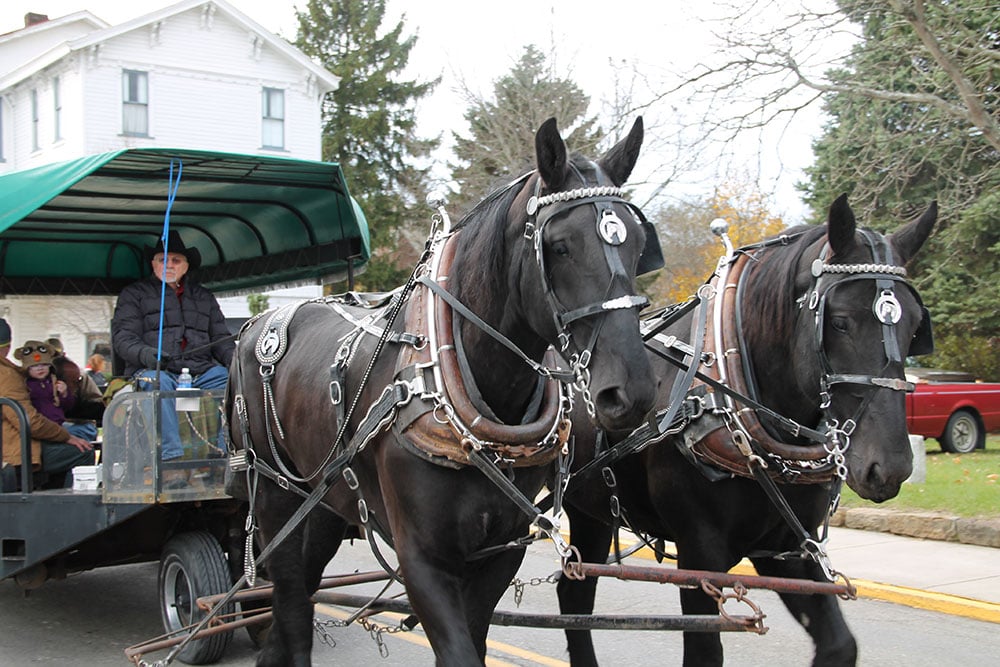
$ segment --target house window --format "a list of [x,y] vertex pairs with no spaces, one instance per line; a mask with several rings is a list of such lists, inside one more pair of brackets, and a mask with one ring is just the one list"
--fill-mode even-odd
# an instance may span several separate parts
[[263,88],[262,95],[262,146],[268,148],[284,148],[284,91],[280,89],[268,88]]
[[30,94],[31,106],[31,114],[32,122],[31,126],[32,138],[32,150],[35,151],[39,150],[39,117],[38,96],[37,89],[33,89]]
[[60,79],[58,76],[53,78],[53,93],[54,115],[54,141],[58,142],[62,139],[61,132],[61,100]]
[[123,117],[122,134],[133,136],[148,136],[148,72],[129,70],[123,70]]

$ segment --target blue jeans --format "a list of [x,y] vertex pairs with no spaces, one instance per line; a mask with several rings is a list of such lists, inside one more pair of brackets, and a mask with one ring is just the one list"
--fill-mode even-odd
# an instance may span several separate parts
[[[162,460],[167,461],[182,457],[184,453],[179,434],[179,425],[175,400],[164,398],[161,404],[161,420]],[[219,364],[210,368],[204,373],[194,376],[192,387],[200,389],[213,389],[225,387],[228,377],[228,369]],[[156,376],[155,370],[143,369],[135,375],[139,390],[148,391],[153,389]],[[177,375],[167,371],[160,371],[160,391],[176,391]]]
[[97,439],[98,430],[95,422],[64,422],[63,427],[73,435],[92,442]]

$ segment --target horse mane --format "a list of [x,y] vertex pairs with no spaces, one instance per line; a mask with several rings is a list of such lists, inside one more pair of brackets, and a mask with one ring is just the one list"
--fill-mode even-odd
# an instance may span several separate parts
[[[466,304],[488,304],[494,308],[503,308],[504,300],[495,297],[506,290],[509,270],[505,263],[506,250],[505,239],[509,209],[523,188],[515,187],[530,174],[526,174],[504,188],[496,191],[481,201],[463,217],[456,227],[462,230],[457,239],[456,253],[449,276],[458,278],[449,281],[450,289],[457,298]],[[487,313],[479,312],[482,317]]]
[[798,311],[795,282],[801,257],[809,247],[826,234],[826,226],[802,225],[785,230],[782,235],[788,236],[797,235],[790,246],[774,246],[757,255],[749,268],[752,273],[748,277],[743,303],[751,304],[755,312],[755,317],[744,317],[743,326],[750,345],[765,344],[772,341],[788,341],[792,336]]

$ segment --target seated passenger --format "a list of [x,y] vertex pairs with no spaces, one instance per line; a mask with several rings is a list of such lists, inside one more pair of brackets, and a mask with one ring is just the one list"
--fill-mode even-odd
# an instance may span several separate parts
[[[35,408],[31,401],[25,376],[20,368],[8,359],[11,347],[11,329],[6,320],[0,318],[0,396],[12,399],[20,403],[26,412],[31,433],[31,463],[34,471],[45,473],[56,486],[72,486],[72,476],[67,474],[73,467],[80,465],[93,465],[95,459],[92,444],[87,440],[71,434],[60,424],[46,417]],[[3,421],[3,468],[21,466],[20,422],[12,409],[4,407],[2,411]]]
[[65,355],[62,343],[58,338],[48,338],[47,342],[52,349],[53,355],[52,365],[55,371],[55,376],[67,385],[68,389],[75,397],[73,404],[65,406],[64,411],[66,421],[65,425],[72,433],[93,441],[97,436],[98,423],[103,417],[105,406],[102,392],[90,378],[83,374],[78,365]]
[[99,391],[102,395],[108,384],[108,379],[104,372],[106,363],[105,357],[99,353],[95,353],[89,358],[85,372],[86,376],[92,380]]
[[[193,388],[209,389],[225,387],[228,376],[228,367],[234,351],[234,343],[217,300],[211,292],[189,278],[186,274],[200,265],[200,254],[196,248],[187,248],[177,231],[171,231],[168,236],[167,251],[165,256],[162,238],[155,247],[145,248],[153,271],[150,277],[127,286],[119,296],[112,322],[112,344],[115,354],[125,362],[125,374],[135,377],[141,390],[152,390],[158,380],[160,391],[174,391],[181,368],[188,368],[193,376]],[[165,398],[161,416],[162,461],[180,459],[184,453],[178,430],[178,420],[173,400]],[[156,374],[160,319],[161,289],[163,282],[166,286],[162,320],[162,352],[159,358],[160,374]],[[183,480],[183,475],[173,474],[167,484]]]
[[65,382],[57,376],[54,364],[57,352],[47,343],[30,339],[14,351],[14,358],[22,363],[31,402],[35,409],[50,420],[60,424],[73,435],[92,441],[97,437],[97,426],[92,422],[75,423],[68,421],[67,414],[76,407],[78,400],[76,393]]

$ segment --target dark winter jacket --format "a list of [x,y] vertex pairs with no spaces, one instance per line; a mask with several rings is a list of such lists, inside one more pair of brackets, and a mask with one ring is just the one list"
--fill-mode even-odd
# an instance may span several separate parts
[[[181,297],[169,285],[166,289],[164,308],[162,350],[172,358],[163,368],[177,374],[186,366],[196,376],[217,364],[228,367],[235,347],[218,302],[210,291],[185,278]],[[115,354],[126,362],[125,374],[131,376],[141,368],[154,368],[160,317],[161,281],[154,276],[125,287],[119,296],[112,322],[112,343]],[[208,347],[213,340],[218,342]]]

